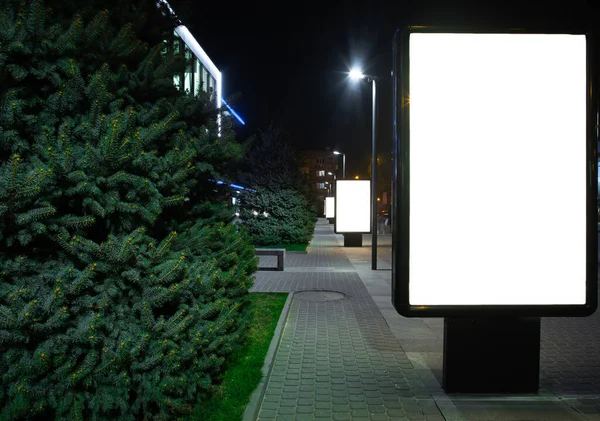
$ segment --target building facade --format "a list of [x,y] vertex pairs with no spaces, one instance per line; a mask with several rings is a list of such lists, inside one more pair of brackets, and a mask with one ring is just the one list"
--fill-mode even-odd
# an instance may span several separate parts
[[211,102],[219,109],[222,105],[222,74],[185,26],[181,25],[175,29],[173,40],[171,40],[174,53],[184,53],[186,61],[186,66],[183,72],[174,76],[174,83],[178,88],[195,96],[199,94],[201,90],[205,92],[209,93]]
[[[227,106],[222,115],[229,115],[235,118],[240,124],[245,125],[243,119],[222,99],[223,91],[223,84],[222,75],[220,71],[194,37],[190,32],[186,26],[179,21],[179,25],[175,28],[173,36],[170,40],[165,40],[165,50],[170,49],[176,53],[183,53],[186,60],[185,70],[179,74],[174,75],[174,83],[176,87],[195,96],[203,91],[209,94],[210,101],[220,110],[223,105]],[[177,16],[166,0],[159,0],[159,2],[165,4],[173,15]],[[221,113],[217,118],[220,137],[221,117]]]
[[333,151],[325,150],[307,150],[300,152],[300,166],[301,170],[307,177],[312,187],[316,193],[315,198],[318,215],[324,215],[324,209],[325,197],[334,195],[335,179],[342,179],[341,161],[343,156],[334,154]]

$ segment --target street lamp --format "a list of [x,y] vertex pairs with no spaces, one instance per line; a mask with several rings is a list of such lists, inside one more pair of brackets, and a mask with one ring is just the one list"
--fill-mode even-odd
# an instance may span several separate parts
[[338,155],[342,155],[343,159],[342,164],[342,179],[345,179],[345,153],[344,153],[337,151],[333,151],[333,154]]
[[377,164],[376,157],[376,85],[377,77],[363,74],[361,70],[354,68],[349,71],[350,78],[354,80],[363,80],[363,79],[372,84],[372,153],[371,176],[371,186],[372,216],[372,270],[377,270],[377,224],[376,175]]
[[336,179],[337,179],[336,175],[331,172],[327,172],[327,176],[328,175],[333,177],[332,183],[331,181],[330,186],[329,196],[332,196],[334,192],[333,190],[335,185]]

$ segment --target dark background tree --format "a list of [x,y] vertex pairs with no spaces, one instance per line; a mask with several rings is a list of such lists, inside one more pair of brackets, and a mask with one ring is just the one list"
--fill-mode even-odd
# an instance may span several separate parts
[[237,178],[241,184],[254,190],[241,192],[240,217],[250,233],[253,243],[257,245],[288,244],[307,244],[313,236],[316,213],[312,200],[312,191],[305,175],[300,172],[298,154],[283,129],[270,125],[255,136],[247,153]]

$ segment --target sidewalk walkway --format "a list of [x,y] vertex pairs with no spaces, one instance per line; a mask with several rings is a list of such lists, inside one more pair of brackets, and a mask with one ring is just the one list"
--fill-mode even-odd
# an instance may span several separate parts
[[441,387],[443,319],[409,319],[398,315],[391,304],[391,239],[389,235],[379,235],[378,271],[371,271],[370,235],[365,236],[361,248],[343,248],[343,237],[333,233],[333,227],[322,218],[317,225],[308,253],[287,253],[285,272],[257,272],[253,292],[294,292],[263,393],[255,395],[257,414],[245,414],[256,420],[331,420],[524,421],[600,421],[600,317],[577,319],[554,318],[542,320],[542,388],[539,394],[514,396],[446,395]]

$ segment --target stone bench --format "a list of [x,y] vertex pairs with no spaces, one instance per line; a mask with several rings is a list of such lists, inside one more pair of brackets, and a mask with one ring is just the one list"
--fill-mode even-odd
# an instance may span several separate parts
[[256,256],[277,256],[277,267],[259,267],[258,270],[269,270],[284,271],[285,248],[271,248],[273,249],[265,248],[256,248],[255,251]]

